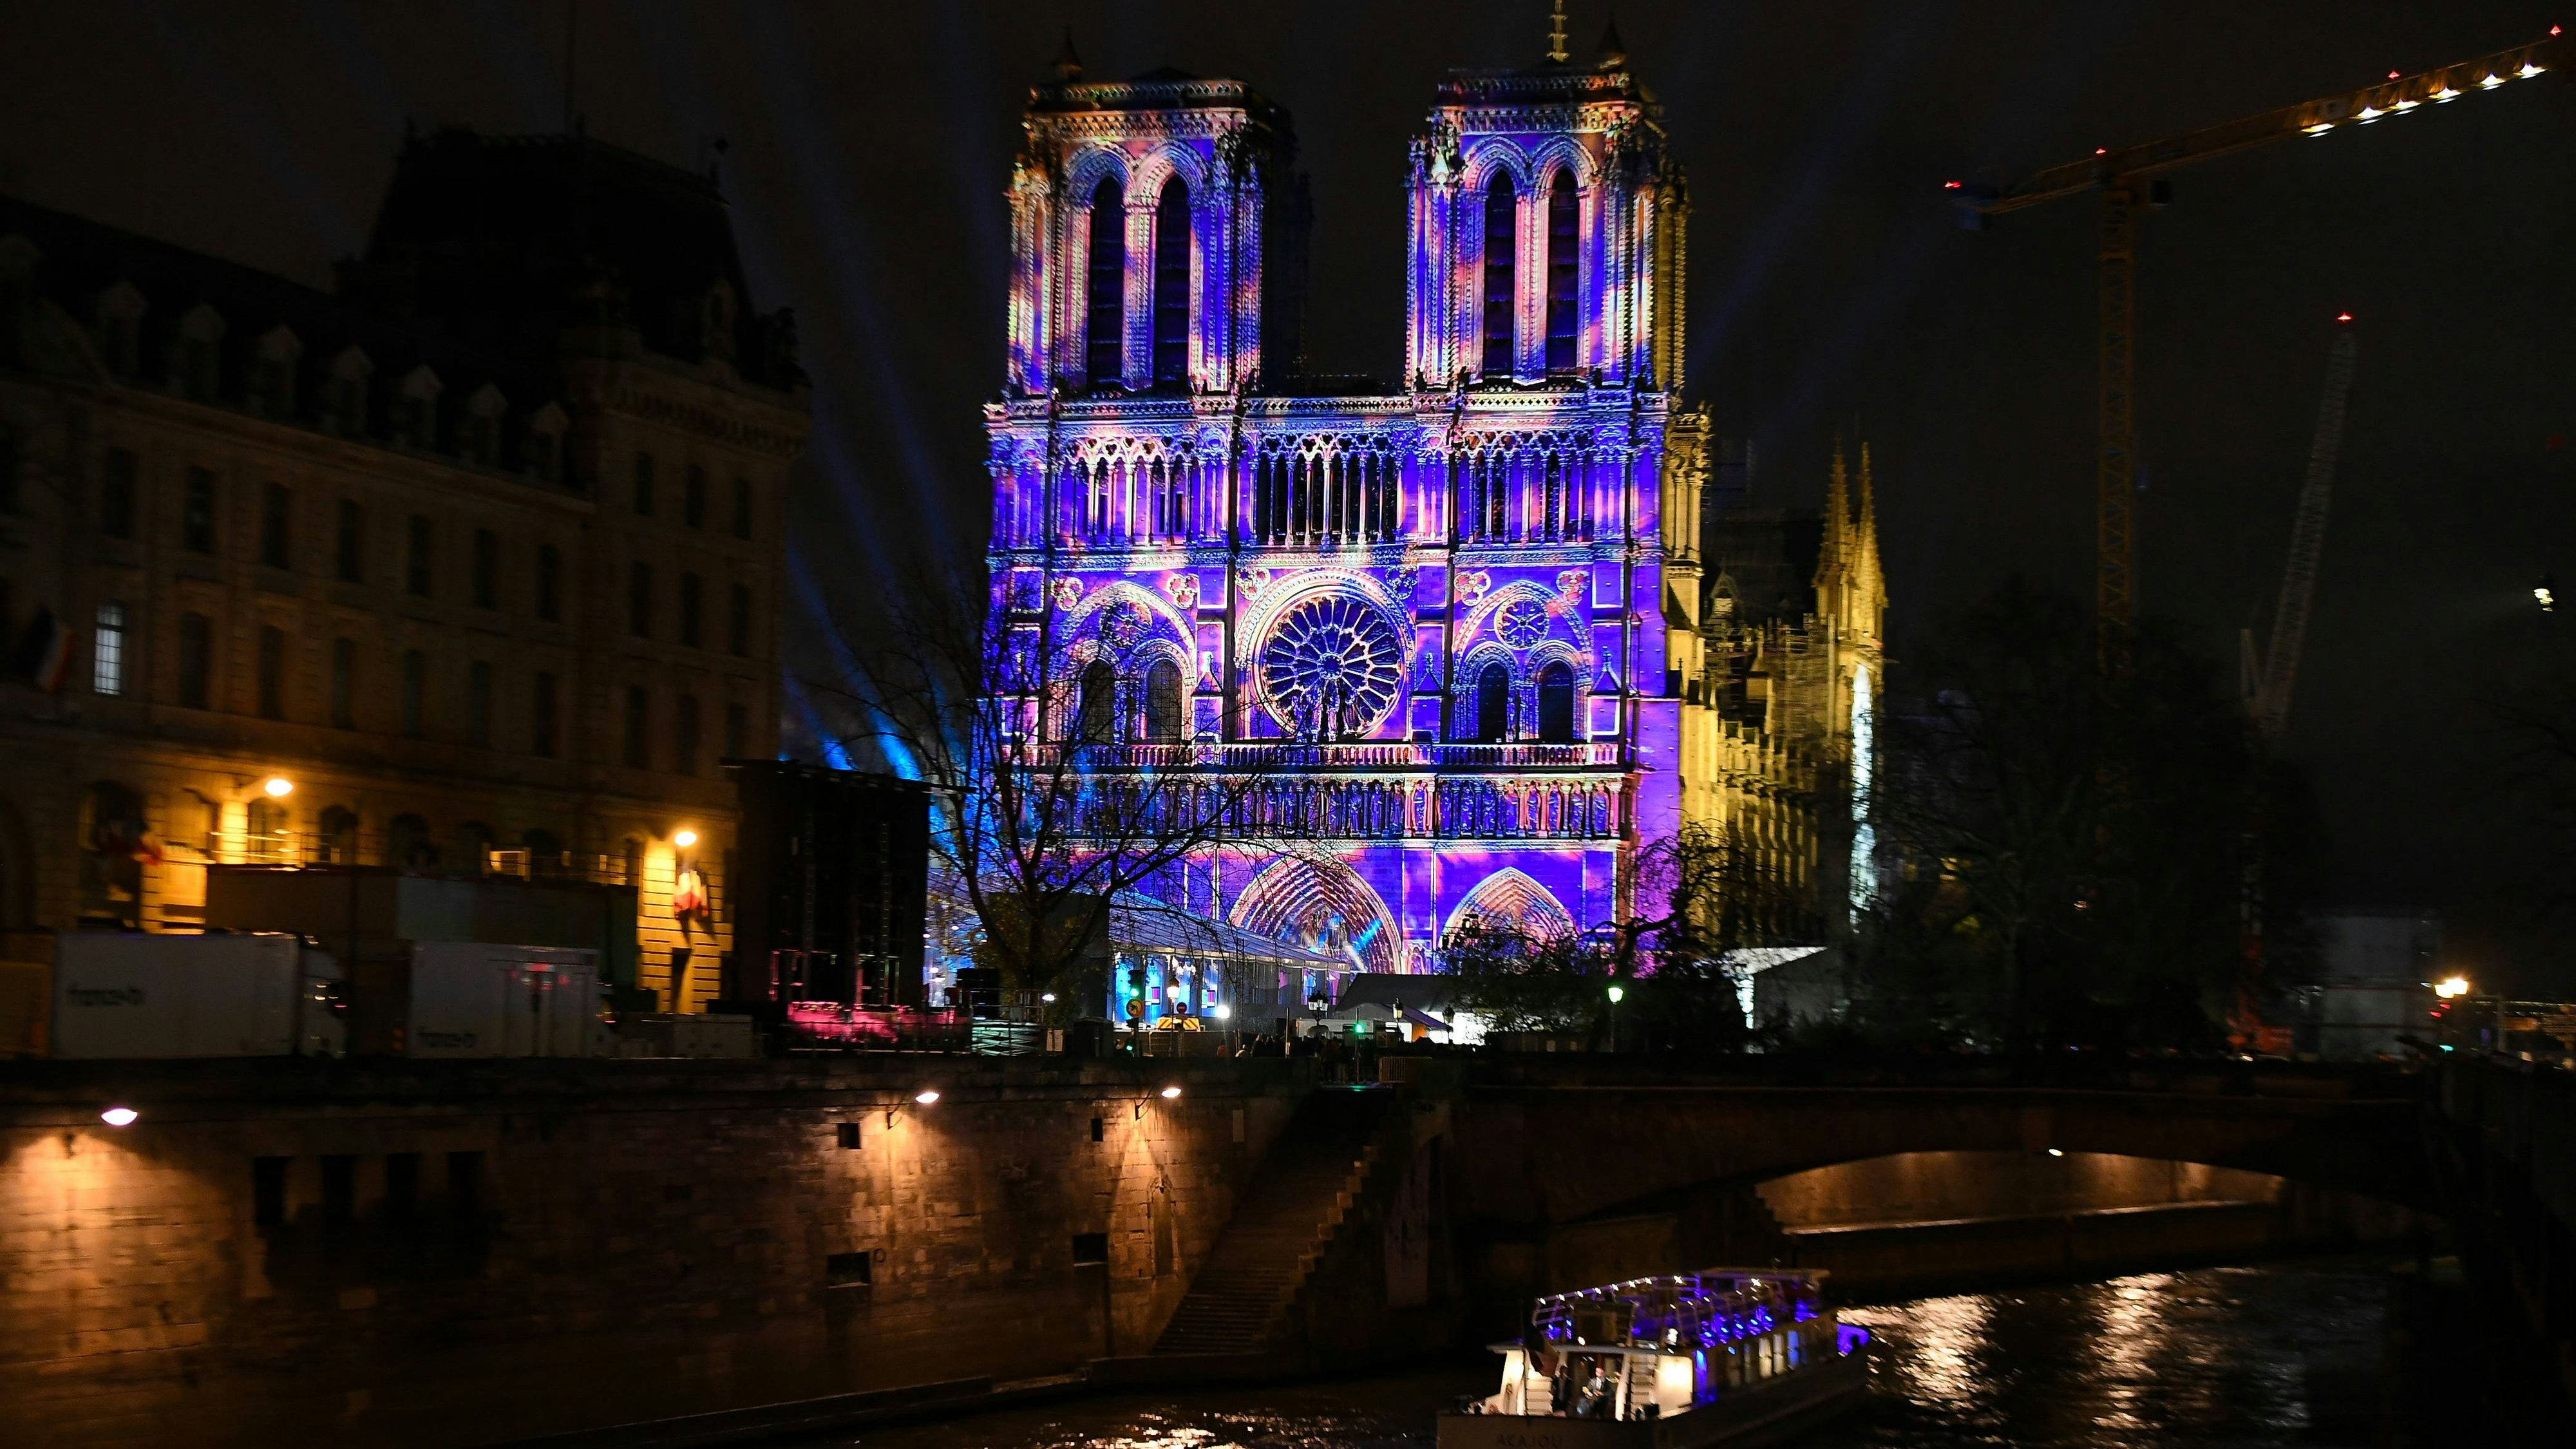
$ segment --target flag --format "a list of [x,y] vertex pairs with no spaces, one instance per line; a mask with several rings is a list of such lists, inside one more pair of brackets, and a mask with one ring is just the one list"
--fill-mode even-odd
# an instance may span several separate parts
[[59,693],[69,662],[69,633],[49,607],[40,605],[6,660],[4,673],[9,678],[28,682],[49,693]]

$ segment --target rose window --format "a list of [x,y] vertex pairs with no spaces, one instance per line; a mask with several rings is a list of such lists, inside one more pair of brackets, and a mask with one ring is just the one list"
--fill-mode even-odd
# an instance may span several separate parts
[[1538,642],[1546,633],[1548,624],[1547,614],[1543,605],[1529,598],[1519,598],[1506,603],[1497,613],[1494,627],[1497,635],[1514,649],[1525,649]]
[[1276,621],[1258,656],[1259,681],[1271,712],[1289,731],[1303,738],[1337,739],[1357,737],[1376,726],[1392,710],[1400,684],[1403,652],[1399,638],[1384,613],[1365,600],[1345,595],[1321,594],[1293,602]]

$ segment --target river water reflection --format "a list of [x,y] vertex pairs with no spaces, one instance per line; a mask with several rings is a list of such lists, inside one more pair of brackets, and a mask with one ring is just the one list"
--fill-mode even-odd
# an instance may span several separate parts
[[[1866,1406],[1802,1442],[1821,1449],[1941,1449],[1968,1445],[2044,1449],[2157,1449],[2167,1446],[2366,1446],[2377,1437],[2385,1265],[2343,1260],[2133,1276],[2097,1283],[1931,1298],[1848,1311],[1885,1341]],[[1034,1409],[830,1436],[806,1443],[898,1449],[1371,1449],[1430,1445],[1434,1411],[1460,1394],[1490,1392],[1492,1370],[1460,1368],[1291,1387],[1088,1398]]]

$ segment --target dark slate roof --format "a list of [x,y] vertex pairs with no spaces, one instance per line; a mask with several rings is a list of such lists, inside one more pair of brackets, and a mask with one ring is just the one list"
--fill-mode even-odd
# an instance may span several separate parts
[[442,443],[450,445],[463,402],[487,382],[496,385],[508,404],[502,445],[504,466],[514,461],[529,418],[561,392],[552,366],[540,360],[498,358],[413,321],[370,314],[333,295],[273,274],[11,197],[0,196],[0,235],[24,235],[38,251],[34,287],[84,328],[97,323],[102,294],[124,281],[145,299],[135,345],[133,382],[149,386],[171,384],[172,344],[182,317],[204,303],[224,319],[214,402],[242,405],[262,338],[283,324],[300,342],[295,405],[285,421],[319,424],[333,362],[351,345],[361,349],[372,364],[371,434],[384,437],[400,380],[425,363],[440,378]]
[[536,137],[490,137],[451,127],[408,140],[384,198],[365,256],[343,278],[343,292],[375,310],[425,319],[444,332],[505,357],[552,356],[566,323],[626,320],[652,352],[689,361],[703,361],[716,339],[701,335],[705,298],[719,279],[729,285],[736,303],[730,350],[742,377],[781,389],[803,381],[794,358],[791,314],[757,314],[736,246],[729,211],[715,180],[579,134]]

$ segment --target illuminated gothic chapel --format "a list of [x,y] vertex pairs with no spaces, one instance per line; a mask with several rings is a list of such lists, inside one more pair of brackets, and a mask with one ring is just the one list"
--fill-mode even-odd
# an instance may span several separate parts
[[[1297,751],[1298,769],[1261,785],[1325,830],[1328,849],[1228,852],[1172,887],[1193,911],[1344,955],[1371,972],[1437,970],[1439,943],[1470,916],[1546,932],[1592,926],[1625,910],[1622,862],[1692,818],[1740,819],[1799,876],[1822,855],[1812,826],[1768,814],[1849,732],[1794,746],[1719,705],[1703,630],[1699,539],[1707,422],[1679,404],[1686,193],[1653,102],[1609,35],[1595,64],[1451,73],[1411,145],[1403,390],[1303,373],[1297,362],[1306,207],[1286,114],[1241,83],[1160,71],[1123,82],[1085,82],[1069,48],[1054,83],[1034,87],[1011,191],[1016,251],[1008,307],[1008,386],[987,411],[994,493],[991,574],[1011,631],[1044,645],[1052,706],[1023,716],[1080,732],[1103,771]],[[1845,719],[1860,653],[1830,650],[1820,717]]]

